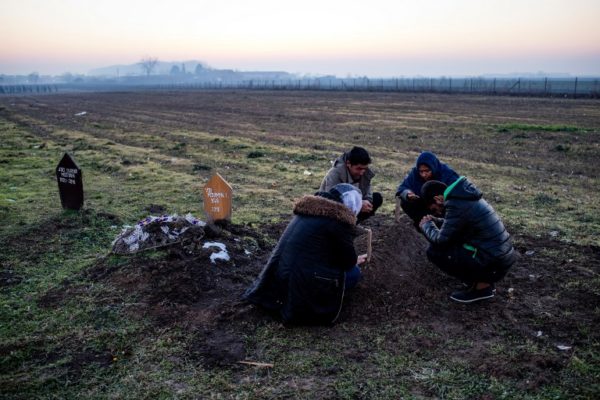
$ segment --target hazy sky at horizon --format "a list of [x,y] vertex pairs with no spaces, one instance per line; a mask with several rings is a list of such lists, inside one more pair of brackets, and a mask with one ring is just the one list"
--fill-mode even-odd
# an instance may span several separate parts
[[200,60],[212,67],[245,70],[283,70],[294,73],[331,74],[346,76],[472,75],[523,72],[570,73],[574,75],[600,75],[600,0],[446,0],[396,1],[310,0],[297,1],[253,0],[172,1],[136,0],[0,0],[0,74],[27,74],[35,71],[41,74],[86,73],[91,69],[119,64],[134,64],[147,55],[163,61]]

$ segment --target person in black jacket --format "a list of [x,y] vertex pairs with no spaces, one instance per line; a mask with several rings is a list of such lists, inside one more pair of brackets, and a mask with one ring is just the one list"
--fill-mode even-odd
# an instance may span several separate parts
[[294,206],[294,217],[288,225],[258,278],[244,294],[245,300],[274,312],[280,316],[285,323],[296,324],[329,324],[335,322],[341,309],[345,290],[357,284],[361,276],[359,265],[366,261],[366,255],[357,256],[354,245],[356,217],[362,206],[362,194],[350,184],[337,184],[329,192],[318,192],[314,195],[301,198]]
[[[449,186],[439,181],[430,181],[422,186],[421,196],[435,215],[424,216],[420,222],[420,228],[430,243],[427,253],[428,259],[446,273],[458,278],[468,285],[468,289],[452,293],[450,298],[455,301],[467,303],[494,297],[495,291],[495,282],[503,278],[516,259],[516,254],[509,235],[496,212],[482,197],[482,192],[463,176]],[[444,214],[444,218],[435,217]]]

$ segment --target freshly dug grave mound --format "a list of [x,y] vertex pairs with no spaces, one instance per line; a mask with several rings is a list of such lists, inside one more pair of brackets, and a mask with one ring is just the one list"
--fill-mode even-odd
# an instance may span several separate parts
[[[244,288],[250,284],[262,267],[272,247],[272,243],[268,236],[264,237],[251,228],[224,223],[216,225],[193,226],[194,236],[193,240],[165,244],[156,249],[159,253],[141,252],[127,256],[127,262],[118,266],[108,264],[107,260],[102,261],[88,272],[88,276],[93,280],[107,281],[129,298],[127,302],[136,306],[129,309],[134,314],[151,317],[161,324],[183,323],[200,319],[205,323],[209,322],[228,305],[239,301]],[[154,239],[148,238],[146,242],[153,243]],[[153,229],[148,232],[156,231],[161,234],[161,230]],[[164,251],[164,255],[160,256],[160,251]]]

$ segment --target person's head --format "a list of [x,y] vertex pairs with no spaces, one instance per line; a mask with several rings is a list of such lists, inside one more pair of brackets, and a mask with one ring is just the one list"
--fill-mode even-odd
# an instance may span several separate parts
[[418,173],[422,180],[426,182],[432,180],[433,178],[433,173],[430,167],[426,164],[423,163],[418,165],[417,170],[418,168]]
[[427,207],[434,215],[439,216],[443,215],[444,211],[444,193],[448,186],[442,182],[434,180],[429,180],[422,186],[421,191],[421,197],[425,203]]
[[353,179],[358,180],[364,175],[368,168],[368,166],[371,162],[371,159],[366,149],[361,147],[355,146],[346,154],[345,162],[349,172]]
[[423,151],[417,159],[416,166],[419,175],[421,179],[425,182],[435,179],[435,177],[440,167],[440,163],[437,157],[434,153],[427,151]]
[[334,198],[342,203],[354,213],[354,215],[358,215],[362,207],[362,197],[361,193],[358,189],[351,185],[346,183],[341,183],[334,186],[329,192]]

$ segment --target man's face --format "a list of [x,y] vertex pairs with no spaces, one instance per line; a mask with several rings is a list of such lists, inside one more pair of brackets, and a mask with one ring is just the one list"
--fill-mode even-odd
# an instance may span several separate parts
[[359,164],[351,165],[349,161],[346,161],[346,165],[348,170],[350,174],[354,180],[358,180],[359,179],[364,175],[368,168],[368,164]]
[[432,179],[433,175],[431,170],[427,165],[423,164],[422,164],[418,166],[418,172],[420,176],[424,181],[428,181]]
[[444,210],[445,212],[443,195],[439,195],[434,197],[434,202],[428,207],[434,216],[439,217],[444,216]]

